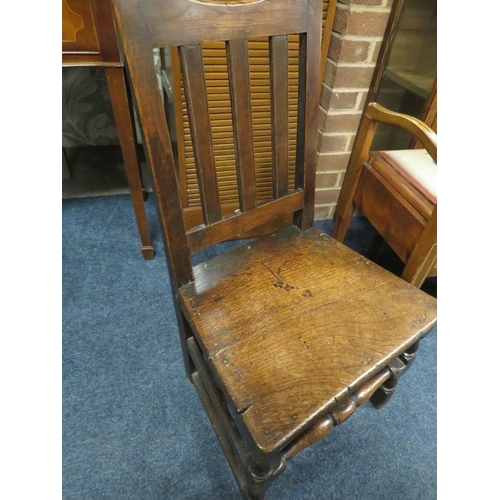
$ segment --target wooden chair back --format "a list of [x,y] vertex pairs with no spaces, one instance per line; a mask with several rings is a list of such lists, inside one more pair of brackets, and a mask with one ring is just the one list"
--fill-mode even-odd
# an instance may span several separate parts
[[[171,3],[160,0],[114,0],[114,9],[140,122],[147,157],[152,171],[168,256],[173,286],[178,287],[193,280],[190,254],[219,242],[235,237],[249,230],[279,220],[286,213],[303,230],[313,225],[318,110],[320,85],[321,29],[322,2],[318,0],[307,2],[300,0],[224,0],[177,0]],[[177,47],[185,90],[204,223],[187,231],[184,224],[178,174],[153,59],[153,49]],[[225,40],[236,158],[239,198],[239,210],[228,216],[222,216],[213,151],[213,138],[207,98],[201,43]],[[247,39],[260,36],[268,37],[270,53],[269,69],[271,89],[273,200],[257,204],[252,132],[250,87]],[[291,34],[299,34],[299,71],[295,179],[293,189],[288,189],[288,138],[287,36]]]

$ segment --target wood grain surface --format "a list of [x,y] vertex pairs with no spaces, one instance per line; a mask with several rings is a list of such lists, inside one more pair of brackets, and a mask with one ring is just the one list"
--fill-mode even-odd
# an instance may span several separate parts
[[262,239],[212,260],[194,267],[195,281],[179,289],[182,308],[230,400],[238,411],[259,447],[266,452],[279,448],[309,426],[311,422],[380,371],[389,360],[401,353],[420,338],[436,322],[436,300],[374,264],[315,228],[301,232],[293,225]]

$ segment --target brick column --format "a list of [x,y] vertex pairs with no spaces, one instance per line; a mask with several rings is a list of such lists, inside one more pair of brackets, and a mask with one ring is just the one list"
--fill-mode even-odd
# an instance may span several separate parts
[[332,217],[338,198],[366,98],[391,9],[392,0],[338,0],[321,94],[320,105],[318,152],[318,169],[316,183],[315,219],[327,219]]

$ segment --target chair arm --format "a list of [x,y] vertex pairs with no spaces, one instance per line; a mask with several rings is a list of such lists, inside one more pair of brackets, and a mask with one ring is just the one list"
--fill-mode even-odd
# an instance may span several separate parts
[[432,157],[435,162],[437,162],[437,135],[430,127],[420,120],[414,117],[400,113],[391,111],[374,102],[369,103],[365,112],[366,116],[372,120],[378,122],[398,126],[404,129],[413,135],[419,141]]

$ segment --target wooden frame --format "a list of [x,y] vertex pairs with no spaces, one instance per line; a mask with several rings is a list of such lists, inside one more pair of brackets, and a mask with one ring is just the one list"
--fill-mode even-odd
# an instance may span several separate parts
[[[242,0],[234,2],[211,0],[114,0],[115,15],[140,121],[148,159],[152,171],[186,373],[195,386],[244,498],[264,500],[268,486],[284,471],[289,460],[351,416],[358,406],[370,401],[379,409],[388,401],[399,378],[411,364],[420,340],[436,322],[436,304],[432,298],[341,245],[313,226],[321,63],[321,2],[317,0]],[[178,53],[204,220],[196,228],[187,226],[177,165],[152,58],[152,48],[173,49]],[[216,138],[211,121],[206,88],[209,81],[203,65],[203,43],[216,39],[225,41],[228,73],[235,147],[235,166],[240,192],[236,213],[223,213],[212,146]],[[269,64],[272,123],[272,199],[260,202],[256,195],[255,164],[250,135],[256,130],[250,119],[248,39],[264,36],[271,49]],[[294,33],[299,41],[297,116],[296,135],[293,146],[286,133],[290,121],[280,108],[287,103],[279,80],[285,72],[286,37]],[[192,267],[191,253],[264,226],[268,234],[223,255]],[[295,148],[294,184],[284,182],[286,148]],[[357,307],[358,299],[363,306],[362,315]],[[331,333],[333,317],[338,327]]]

